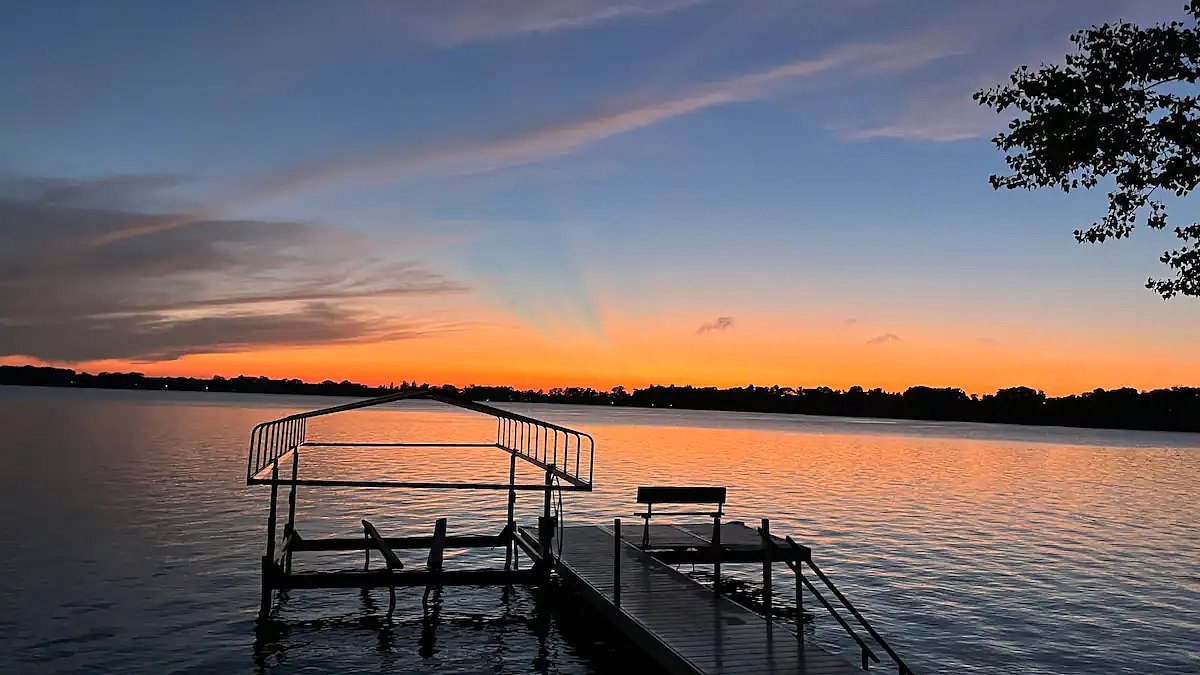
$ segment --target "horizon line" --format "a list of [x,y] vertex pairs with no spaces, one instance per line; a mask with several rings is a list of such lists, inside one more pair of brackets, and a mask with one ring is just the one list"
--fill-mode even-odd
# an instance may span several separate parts
[[[1055,396],[1049,395],[1042,389],[1025,385],[1015,385],[997,388],[994,392],[970,391],[962,387],[919,384],[909,385],[902,390],[890,390],[880,386],[852,385],[841,389],[825,385],[810,386],[800,385],[758,385],[753,383],[737,386],[722,387],[714,385],[680,384],[675,383],[665,384],[650,383],[640,387],[616,385],[602,390],[592,386],[564,385],[549,387],[527,388],[506,384],[484,384],[472,383],[464,385],[446,382],[438,384],[402,379],[399,384],[409,384],[412,389],[451,387],[458,390],[490,388],[511,390],[515,393],[526,393],[548,395],[553,390],[589,390],[600,393],[614,393],[618,388],[628,393],[653,388],[685,388],[721,391],[756,389],[774,389],[800,391],[827,389],[834,393],[845,394],[858,387],[863,393],[877,391],[889,394],[902,394],[906,391],[921,388],[946,391],[959,391],[970,397],[990,396],[1005,390],[1025,389],[1039,393],[1049,399],[1065,398],[1101,391],[1133,390],[1141,394],[1157,391],[1168,391],[1180,389],[1200,389],[1200,385],[1179,384],[1149,389],[1127,386],[1111,388],[1098,387],[1088,390]],[[346,379],[336,380],[329,378],[316,382],[295,378],[273,378],[263,375],[248,375],[244,373],[233,376],[214,374],[208,377],[180,375],[150,375],[137,371],[100,371],[95,373],[57,366],[28,364],[0,364],[0,373],[7,369],[25,369],[67,371],[77,375],[95,377],[106,375],[136,376],[148,379],[172,379],[202,381],[228,381],[241,378],[317,386],[327,384],[356,386],[371,389],[401,390],[394,381],[384,384],[369,384]]]

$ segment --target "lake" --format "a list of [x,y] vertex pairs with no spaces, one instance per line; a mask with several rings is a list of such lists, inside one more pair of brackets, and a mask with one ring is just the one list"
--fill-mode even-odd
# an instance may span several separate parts
[[[772,530],[813,546],[815,559],[918,673],[1200,673],[1200,435],[711,412],[510,404],[507,408],[589,432],[596,438],[595,492],[563,494],[567,525],[631,516],[636,485],[729,485],[728,521],[772,517]],[[541,602],[533,589],[446,589],[435,617],[422,612],[418,591],[401,591],[394,623],[383,622],[387,591],[296,591],[281,605],[276,629],[256,640],[255,623],[269,489],[244,485],[250,427],[259,422],[344,400],[312,397],[0,387],[0,573],[0,673],[643,672],[642,659],[567,602]],[[429,534],[437,516],[449,516],[451,533],[494,533],[504,524],[505,493],[312,489],[299,492],[298,529],[305,535],[361,536],[360,518],[371,518],[386,534]],[[499,449],[316,449],[302,461],[305,476],[452,476],[506,480],[508,459]],[[310,440],[494,440],[494,420],[424,402],[396,408],[353,412],[309,424]],[[808,637],[858,659],[835,623],[818,611]],[[527,524],[536,516],[541,496],[527,493],[517,504]],[[776,574],[779,603],[792,596],[782,565]],[[447,566],[469,564],[486,553],[448,555]],[[756,580],[758,570],[728,566],[726,572]]]

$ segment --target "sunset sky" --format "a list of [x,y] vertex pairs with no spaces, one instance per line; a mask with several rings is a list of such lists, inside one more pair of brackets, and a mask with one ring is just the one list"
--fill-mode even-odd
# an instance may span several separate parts
[[[405,380],[531,387],[641,385],[957,386],[976,393],[1022,384],[1059,394],[1102,387],[1200,385],[1200,306],[1194,298],[1165,301],[1142,287],[1148,277],[1169,274],[1156,258],[1175,243],[1170,233],[1139,231],[1131,241],[1082,246],[1070,234],[1102,215],[1104,194],[994,193],[987,178],[1005,167],[989,140],[1008,121],[973,104],[971,92],[1003,80],[1016,65],[1062,60],[1074,29],[1122,17],[1147,24],[1181,17],[1184,0],[938,1],[577,0],[565,2],[161,2],[11,3],[0,15],[0,362],[199,376],[245,374],[384,383]],[[1179,220],[1198,217],[1193,205],[1173,211]]]

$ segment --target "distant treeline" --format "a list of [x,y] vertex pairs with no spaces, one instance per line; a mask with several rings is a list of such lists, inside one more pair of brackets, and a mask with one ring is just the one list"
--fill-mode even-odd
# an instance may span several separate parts
[[168,390],[368,397],[408,388],[433,389],[479,401],[553,403],[848,416],[1155,430],[1200,431],[1200,387],[1178,387],[1141,392],[1132,388],[1101,390],[1055,398],[1028,387],[1005,388],[993,394],[969,395],[957,388],[910,387],[902,393],[856,387],[846,389],[758,386],[727,388],[653,385],[631,391],[619,386],[607,391],[574,387],[524,391],[510,387],[434,385],[412,382],[373,387],[347,381],[307,383],[300,380],[241,376],[230,378],[147,377],[140,373],[82,373],[67,369],[29,366],[0,366],[0,384],[122,389]]

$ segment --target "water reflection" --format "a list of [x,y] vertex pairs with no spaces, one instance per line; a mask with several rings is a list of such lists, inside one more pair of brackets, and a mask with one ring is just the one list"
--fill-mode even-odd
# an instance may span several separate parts
[[565,588],[552,592],[511,586],[485,590],[455,589],[471,594],[495,592],[494,611],[473,613],[455,609],[445,614],[443,591],[433,590],[426,602],[410,596],[390,621],[370,593],[360,593],[360,610],[347,615],[303,619],[282,603],[269,620],[257,624],[253,646],[254,673],[276,675],[306,670],[322,656],[336,657],[337,672],[446,672],[549,673],[587,671],[600,673],[635,672],[656,673],[621,636],[611,633]]
[[[919,672],[1039,673],[1200,673],[1200,580],[1196,572],[1200,460],[1195,436],[962,425],[886,424],[719,414],[528,406],[522,411],[592,432],[597,438],[596,492],[563,496],[567,525],[628,516],[637,484],[728,484],[730,520],[772,517],[772,529],[811,544],[822,567]],[[341,672],[641,672],[617,637],[597,633],[586,609],[558,596],[539,601],[531,588],[446,589],[428,614],[416,589],[399,594],[395,621],[382,623],[378,592],[364,601],[358,591],[292,591],[267,633],[255,637],[259,556],[263,555],[266,490],[244,487],[246,435],[252,424],[324,401],[275,402],[272,397],[22,390],[0,387],[0,428],[6,430],[0,455],[0,575],[0,671],[8,673],[209,672],[288,673],[336,668]],[[506,512],[505,494],[313,489],[299,493],[298,530],[305,536],[357,536],[364,516],[389,533],[428,535],[437,517],[448,516],[450,534],[498,533]],[[435,465],[460,476],[508,478],[503,453],[487,450],[437,454],[309,453],[300,467],[312,473],[422,474]],[[478,439],[495,433],[490,421],[426,410],[413,414],[363,412],[315,430],[327,439],[389,440]],[[504,549],[446,553],[446,567],[503,566]],[[321,555],[295,559],[311,569],[361,566],[361,561]],[[838,648],[839,629],[818,613],[811,638]],[[516,506],[523,522],[531,522],[542,506],[535,495],[521,495]],[[787,604],[792,588],[777,574],[777,608]]]

